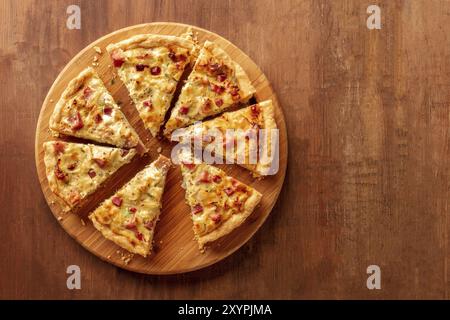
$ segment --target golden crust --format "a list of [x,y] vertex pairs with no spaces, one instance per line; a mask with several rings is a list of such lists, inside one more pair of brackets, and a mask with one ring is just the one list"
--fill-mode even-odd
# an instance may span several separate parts
[[240,90],[241,102],[247,102],[254,94],[256,90],[252,85],[250,80],[248,76],[245,72],[240,65],[233,61],[226,52],[219,47],[213,42],[209,41],[205,41],[204,48],[210,52],[213,56],[218,58],[224,62],[227,66],[233,68]]
[[262,196],[259,192],[252,188],[252,195],[246,200],[244,209],[242,213],[235,214],[229,219],[216,229],[209,233],[203,236],[197,237],[198,244],[201,250],[208,242],[212,242],[228,234],[235,229],[241,225],[253,211],[260,201]]
[[142,35],[137,35],[114,44],[109,44],[106,49],[110,53],[117,49],[127,50],[140,47],[143,48],[151,48],[160,46],[164,46],[175,45],[186,48],[192,51],[195,49],[195,45],[192,41],[188,39],[175,36],[167,35],[145,34],[140,34]]
[[[263,112],[264,116],[264,129],[269,130],[273,129],[277,129],[272,101],[273,100],[267,100],[260,103],[259,104]],[[263,176],[267,175],[272,163],[273,159],[269,164],[265,164],[258,162],[254,172],[255,177]],[[268,150],[271,150],[272,144],[271,139],[269,139],[267,145]]]

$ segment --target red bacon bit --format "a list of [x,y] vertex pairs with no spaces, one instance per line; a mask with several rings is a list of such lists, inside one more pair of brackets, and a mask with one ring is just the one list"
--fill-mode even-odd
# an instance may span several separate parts
[[76,167],[77,163],[73,163],[69,165],[68,168],[70,170],[74,170]]
[[124,226],[128,229],[132,229],[136,228],[136,223],[133,221],[135,220],[133,216],[133,219]]
[[227,76],[225,73],[222,73],[217,76],[217,81],[222,82],[226,80]]
[[229,187],[228,187],[224,189],[224,192],[229,196],[230,196],[235,193],[235,190],[233,188]]
[[199,204],[197,204],[193,207],[192,214],[197,214],[203,211],[203,207]]
[[84,125],[81,116],[79,112],[78,111],[75,117],[74,122],[72,128],[74,131],[80,130]]
[[208,98],[208,101],[207,99],[202,107],[203,114],[204,113],[208,113],[211,109],[211,102]]
[[104,113],[105,114],[109,116],[112,114],[112,108],[110,107],[104,107],[103,111]]
[[55,175],[57,178],[57,179],[61,180],[65,180],[66,178],[66,174],[61,170],[60,165],[61,159],[58,159],[57,163],[55,167]]
[[233,206],[237,208],[239,210],[237,211],[242,211],[243,201],[242,201],[237,198],[236,198],[233,203]]
[[151,108],[152,108],[152,103],[149,99],[148,101],[144,101],[143,105],[146,107]]
[[212,215],[211,214],[211,218],[216,224],[220,223],[221,219],[221,215],[217,213]]
[[151,68],[150,71],[152,75],[159,75],[161,72],[161,68],[159,66],[155,66]]
[[152,230],[152,229],[154,226],[154,220],[151,220],[147,221],[144,225],[148,230]]
[[97,158],[98,159],[93,159],[97,164],[100,168],[104,168],[106,166],[107,162],[105,159],[101,159]]
[[237,87],[233,87],[230,91],[230,93],[232,96],[233,101],[236,101],[240,99],[239,88]]
[[182,162],[183,166],[190,170],[193,170],[194,169],[196,165],[193,163]]
[[210,183],[211,181],[211,177],[210,179],[209,173],[208,171],[204,171],[200,174],[199,181],[199,182],[206,183]]
[[94,118],[95,122],[96,123],[98,124],[102,122],[102,116],[100,114],[96,114]]
[[143,240],[143,234],[137,231],[135,231],[135,234],[138,240],[141,241]]
[[259,109],[258,105],[255,105],[251,106],[251,108],[252,116],[257,117],[258,117],[260,113],[260,109]]
[[129,211],[133,213],[136,213],[137,211],[138,210],[134,207],[130,207],[132,208],[129,208]]
[[119,197],[118,196],[114,196],[112,199],[112,202],[115,206],[120,207],[122,203],[122,199]]
[[96,176],[96,172],[92,169],[89,169],[88,174],[90,177],[90,178],[94,178]]
[[112,57],[114,67],[118,67],[117,68],[121,67],[124,62],[125,62],[124,57],[120,56],[122,55],[117,51],[114,51],[111,55],[111,59]]
[[120,153],[121,157],[125,157],[129,152],[129,150],[125,149],[121,149]]
[[218,63],[210,63],[208,66],[209,71],[212,73],[213,73],[219,70],[220,66]]
[[215,100],[215,104],[219,107],[221,107],[223,104],[223,99],[220,98]]
[[212,179],[215,183],[220,183],[222,179],[219,175],[214,175]]
[[212,84],[211,87],[211,91],[212,89],[215,93],[220,94],[224,92],[225,90],[226,89],[222,86],[219,86],[215,84]]
[[180,114],[184,114],[184,115],[188,113],[189,111],[189,107],[184,105],[185,106],[181,106],[180,110]]
[[174,62],[186,61],[187,57],[184,55],[179,55],[177,56],[174,52],[170,51],[168,55],[170,59]]
[[147,68],[150,66],[142,64],[138,64],[135,66],[137,72],[138,71],[143,71],[147,66]]
[[60,142],[55,142],[53,146],[54,146],[54,148],[55,154],[64,153],[65,145],[64,143]]
[[86,100],[89,98],[93,91],[90,87],[87,86],[83,91],[83,95]]

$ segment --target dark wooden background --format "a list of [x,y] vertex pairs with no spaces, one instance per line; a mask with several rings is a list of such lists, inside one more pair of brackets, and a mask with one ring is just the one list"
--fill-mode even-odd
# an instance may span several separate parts
[[[449,203],[450,189],[449,168],[450,48],[450,1],[302,1],[298,0],[218,1],[15,1],[0,0],[0,291],[0,298],[118,298],[122,299],[247,298],[449,298]],[[39,187],[34,160],[34,134],[40,107],[50,86],[65,64],[81,49],[99,37],[125,26],[154,21],[173,21],[196,25],[220,34],[238,46],[258,64],[271,82],[286,115],[290,153],[284,189],[272,214],[255,236],[239,251],[217,265],[194,273],[175,276],[145,276],[121,270],[100,260],[86,251],[67,235],[50,213]],[[81,5],[82,30],[66,30],[66,9],[69,4]],[[82,290],[66,289],[66,266],[79,264],[82,274]],[[382,8],[382,30],[368,30],[366,7],[376,3]],[[368,290],[366,268],[372,264],[380,265],[382,274],[382,290]]]

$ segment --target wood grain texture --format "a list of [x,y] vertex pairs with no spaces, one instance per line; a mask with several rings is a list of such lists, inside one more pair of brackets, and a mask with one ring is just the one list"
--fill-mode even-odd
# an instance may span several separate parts
[[[65,9],[75,1],[61,1],[45,4],[40,1],[4,1],[0,2],[0,59],[1,127],[0,188],[2,223],[0,227],[0,298],[119,298],[123,299],[224,298],[449,298],[449,180],[450,42],[450,3],[446,1],[376,1],[382,12],[382,30],[366,29],[366,8],[375,1],[355,0],[331,1],[326,0],[188,1],[76,1],[82,9],[82,30],[67,30]],[[70,238],[53,217],[41,193],[34,165],[34,144],[35,128],[42,103],[54,79],[76,53],[101,36],[123,27],[155,21],[172,21],[196,25],[224,36],[249,55],[263,71],[273,86],[285,113],[289,142],[289,164],[283,189],[271,215],[254,237],[238,251],[220,263],[196,272],[173,276],[147,276],[125,271],[100,261]],[[82,290],[67,291],[65,269],[70,264],[78,264],[82,271]],[[382,290],[366,289],[366,267],[371,264],[380,265],[382,272]]]
[[[242,246],[258,229],[267,218],[276,201],[282,187],[285,175],[287,162],[287,142],[285,121],[275,95],[266,77],[250,58],[228,41],[217,35],[206,30],[183,24],[169,23],[152,23],[128,27],[104,36],[90,44],[72,59],[58,76],[49,91],[44,101],[37,124],[35,152],[38,175],[42,190],[53,213],[64,229],[84,247],[104,260],[127,270],[149,274],[176,274],[200,269],[222,260]],[[169,171],[165,188],[160,219],[157,225],[154,240],[154,251],[150,257],[144,258],[136,255],[129,261],[127,252],[102,236],[94,227],[88,218],[89,213],[103,201],[135,176],[146,165],[158,157],[158,148],[166,156],[171,158],[171,149],[177,144],[161,139],[153,138],[140,119],[138,112],[128,95],[127,90],[116,75],[108,54],[105,49],[108,44],[115,43],[139,34],[156,34],[182,36],[191,27],[200,44],[207,40],[213,41],[229,54],[246,72],[256,90],[256,101],[272,100],[279,131],[279,169],[277,174],[260,179],[253,179],[250,172],[236,165],[223,165],[219,166],[229,175],[235,177],[259,191],[264,196],[259,205],[240,228],[210,245],[204,253],[200,252],[193,234],[189,207],[185,202],[185,191],[181,186],[182,177],[179,166],[174,166]],[[141,158],[136,156],[131,165],[126,165],[78,208],[68,214],[64,213],[58,198],[50,189],[46,176],[43,142],[54,140],[49,130],[49,120],[60,97],[69,82],[94,61],[94,55],[98,61],[95,69],[116,101],[120,101],[122,109],[137,132],[145,146],[137,148],[149,150],[148,154]],[[100,48],[103,53],[98,55],[94,47]],[[67,140],[78,141],[67,136]]]

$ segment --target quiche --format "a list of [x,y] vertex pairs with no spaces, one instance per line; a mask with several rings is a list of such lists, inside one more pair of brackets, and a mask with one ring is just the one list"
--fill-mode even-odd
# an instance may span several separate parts
[[125,117],[111,95],[107,90],[102,81],[93,69],[89,67],[80,73],[77,77],[70,81],[56,105],[53,113],[50,119],[49,126],[54,135],[62,134],[90,140],[123,148],[131,148],[137,146],[139,140],[138,136]]
[[229,57],[228,54],[212,42],[206,41],[198,54],[198,58],[188,79],[182,90],[168,121],[165,127],[164,133],[168,138],[174,129],[187,126],[206,117],[218,114],[237,104],[246,102],[251,98],[255,91],[247,75],[242,68]]
[[262,196],[258,191],[248,186],[234,178],[226,175],[223,171],[213,166],[204,163],[196,164],[193,162],[181,161],[181,170],[183,178],[183,186],[186,190],[186,202],[190,207],[194,233],[200,249],[203,249],[206,243],[214,241],[232,231],[242,224],[253,211],[260,201]]
[[202,146],[214,160],[223,163],[223,158],[227,158],[227,162],[236,163],[252,171],[253,175],[257,177],[276,173],[278,168],[276,158],[278,150],[278,140],[272,141],[272,138],[278,138],[278,132],[276,123],[274,117],[274,109],[272,104],[272,100],[267,100],[236,111],[226,112],[220,116],[208,121],[203,121],[201,124],[188,126],[185,130],[181,130],[178,135],[172,134],[171,141],[179,141],[186,137],[199,140]]
[[63,202],[63,210],[68,211],[79,203],[82,199],[91,194],[109,177],[123,165],[130,162],[136,153],[136,149],[122,149],[110,147],[97,146],[89,144],[83,144],[58,141],[48,141],[43,144],[44,154],[44,161],[46,169],[46,174],[51,191],[57,195]]
[[178,83],[187,65],[191,62],[196,46],[193,41],[186,37],[169,36],[150,34],[144,34],[135,36],[117,43],[108,45],[107,49],[120,78],[125,85],[135,105],[144,124],[153,136],[157,135],[164,120],[165,115],[169,108]]
[[155,227],[160,215],[161,201],[165,185],[166,175],[171,164],[170,160],[164,156],[160,155],[158,159],[146,167],[110,198],[105,201],[93,212],[88,216],[92,221],[94,226],[108,239],[130,252],[146,257],[151,252],[153,238]]

